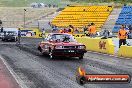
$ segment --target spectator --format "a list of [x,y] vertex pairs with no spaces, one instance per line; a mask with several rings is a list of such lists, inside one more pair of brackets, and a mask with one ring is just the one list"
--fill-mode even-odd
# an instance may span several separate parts
[[42,37],[44,41],[46,36],[45,32],[46,34],[44,27],[42,30]]
[[128,33],[128,39],[132,39],[132,29],[130,29]]
[[65,27],[64,29],[64,33],[68,33],[68,31]]
[[105,38],[108,38],[110,33],[108,30],[104,30],[103,35]]
[[69,29],[68,32],[69,34],[73,34],[74,30],[74,27],[71,25],[69,25]]
[[87,26],[84,26],[83,29],[84,34],[85,32],[85,30],[86,32],[88,28],[87,27]]
[[70,6],[68,3],[67,6]]
[[92,38],[94,38],[96,34],[96,27],[94,23],[91,23],[91,25],[88,30],[89,30],[90,36]]
[[63,29],[61,28],[59,31],[59,33],[64,33]]
[[109,8],[108,7],[107,12],[109,12]]
[[21,32],[20,28],[18,28],[18,44],[20,44]]
[[87,29],[84,33],[87,35],[85,36],[90,36],[89,29],[90,25],[91,27],[90,23],[87,27]]
[[130,25],[128,26],[129,30],[132,30],[132,25]]
[[45,7],[48,7],[48,5],[45,5]]
[[79,28],[73,28],[76,30],[73,32],[78,33],[79,33]]
[[6,36],[6,31],[2,31],[4,32],[4,36]]
[[83,28],[79,28],[81,29],[78,28],[78,29],[79,33],[83,33]]
[[125,29],[124,25],[122,25],[120,30],[118,31],[119,43],[119,49],[122,44],[122,42],[124,46],[126,44],[127,32]]
[[58,30],[57,26],[54,26],[52,32],[57,32]]
[[57,6],[53,4],[53,8],[55,8]]
[[4,31],[2,26],[1,28],[1,32],[3,32]]
[[40,8],[41,6],[40,2],[39,4],[38,2],[37,7]]

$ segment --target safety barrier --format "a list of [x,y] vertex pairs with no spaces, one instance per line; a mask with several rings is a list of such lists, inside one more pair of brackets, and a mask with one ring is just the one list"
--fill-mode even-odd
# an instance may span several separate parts
[[94,51],[104,53],[110,54],[114,54],[114,45],[112,41],[112,39],[107,39],[93,38],[84,37],[82,38],[76,38],[76,39],[78,42],[83,44],[86,45],[86,49],[90,51]]
[[21,28],[21,36],[24,37],[39,38],[43,37],[42,36],[42,32],[37,28]]
[[127,57],[132,58],[132,46],[130,46],[122,45],[119,50],[118,52],[118,56]]

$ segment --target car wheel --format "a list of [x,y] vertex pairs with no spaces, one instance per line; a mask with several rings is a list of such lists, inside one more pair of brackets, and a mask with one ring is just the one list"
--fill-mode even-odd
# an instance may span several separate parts
[[81,56],[80,55],[79,60],[82,60],[83,58],[83,56]]

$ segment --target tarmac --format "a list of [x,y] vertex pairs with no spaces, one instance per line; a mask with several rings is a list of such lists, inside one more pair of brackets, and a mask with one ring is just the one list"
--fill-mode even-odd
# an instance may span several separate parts
[[18,84],[12,75],[9,70],[6,66],[2,60],[1,58],[0,61],[0,88],[20,88]]
[[[109,55],[105,55],[97,53],[89,52],[85,53],[84,58],[83,60],[79,60],[76,58],[63,58],[65,57],[57,58],[52,60],[47,56],[40,55],[40,54],[37,49],[38,44],[42,39],[27,38],[23,38],[21,41],[21,45],[19,46],[16,45],[15,42],[4,42],[0,41],[0,54],[3,58],[2,60],[0,57],[0,76],[1,74],[0,80],[3,82],[0,82],[0,88],[132,88],[132,81],[128,84],[87,84],[83,86],[79,85],[76,81],[76,73],[79,66],[83,66],[85,67],[88,74],[128,74],[132,76],[132,59],[121,58],[115,57]],[[13,77],[12,70],[15,74]]]

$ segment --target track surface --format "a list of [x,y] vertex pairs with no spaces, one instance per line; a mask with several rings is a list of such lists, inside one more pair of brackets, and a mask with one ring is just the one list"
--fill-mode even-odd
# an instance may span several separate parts
[[24,84],[28,88],[132,88],[132,82],[129,84],[87,84],[83,86],[78,85],[76,82],[75,76],[77,69],[80,65],[85,67],[88,73],[99,74],[123,74],[123,73],[132,75],[132,59],[124,59],[116,58],[111,56],[105,55],[96,54],[91,52],[87,52],[84,57],[84,60],[79,60],[75,58],[59,58],[52,60],[47,56],[41,56],[37,50],[37,45],[40,40],[41,42],[41,39],[36,39],[24,38],[21,43],[23,44],[20,46],[15,46],[17,45],[13,42],[0,42],[0,55],[2,55],[6,61],[14,71],[20,78]]

